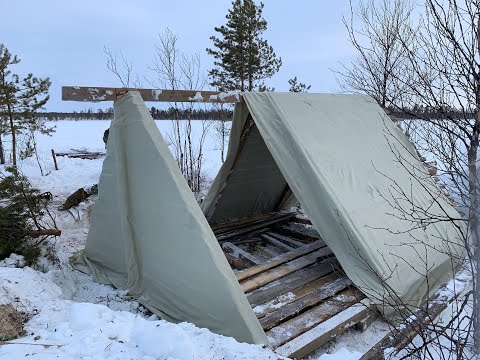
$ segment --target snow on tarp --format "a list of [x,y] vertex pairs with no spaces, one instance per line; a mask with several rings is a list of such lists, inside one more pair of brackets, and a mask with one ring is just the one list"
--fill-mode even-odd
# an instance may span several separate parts
[[[392,292],[408,304],[419,305],[443,283],[453,276],[453,272],[463,255],[463,249],[455,226],[447,222],[438,222],[412,231],[412,222],[401,220],[402,215],[391,206],[396,202],[394,185],[404,190],[418,208],[428,209],[433,216],[444,211],[454,218],[460,219],[459,214],[439,192],[423,167],[412,145],[371,97],[356,95],[269,93],[243,93],[244,102],[236,104],[227,157],[202,205],[206,217],[215,223],[275,210],[284,193],[287,183],[325,242],[332,250],[351,280],[367,294],[377,299],[392,300]],[[399,162],[397,156],[412,164],[427,181],[418,183]],[[257,127],[250,127],[246,139],[243,134],[248,127],[250,116]],[[388,307],[381,310],[388,314],[393,310]],[[428,284],[424,275],[428,268]],[[449,257],[445,252],[450,252],[454,258]]]
[[239,341],[252,343],[267,344],[268,340],[237,281],[211,229],[138,92],[132,91],[118,99],[114,105],[115,118],[111,126],[107,152],[99,184],[99,196],[94,208],[85,250],[72,257],[72,265],[79,270],[92,273],[96,281],[126,289],[143,304],[164,319],[175,322],[188,321],[217,333],[233,337]]

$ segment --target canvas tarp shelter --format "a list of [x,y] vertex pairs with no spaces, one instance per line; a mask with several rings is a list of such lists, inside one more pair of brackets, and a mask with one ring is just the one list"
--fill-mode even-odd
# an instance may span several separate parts
[[[440,222],[409,232],[416,224],[400,219],[404,215],[393,208],[396,199],[409,210],[409,202],[401,201],[395,187],[402,189],[410,196],[414,204],[434,214],[444,214],[441,209],[454,218],[461,218],[445,196],[438,196],[439,190],[428,176],[411,143],[372,98],[359,95],[349,95],[282,93],[244,93],[243,100],[235,109],[227,157],[202,206],[208,220],[213,224],[277,210],[290,188],[324,240],[332,250],[351,280],[368,295],[376,299],[386,297],[387,301],[398,295],[407,304],[417,305],[452,276],[452,262],[446,251],[454,256],[454,268],[463,256],[456,228],[447,222]],[[419,183],[406,169],[412,165],[421,178],[429,178]],[[388,314],[393,308],[387,307],[381,310]],[[425,275],[428,266],[428,287]],[[405,167],[398,160],[403,158]],[[427,266],[423,263],[426,254]]]
[[234,337],[239,341],[260,344],[268,344],[266,336],[239,285],[212,231],[168,148],[138,92],[130,91],[114,103],[114,118],[110,130],[107,153],[99,183],[99,196],[94,207],[85,249],[71,257],[73,268],[92,274],[96,281],[129,290],[129,294],[135,297],[150,310],[167,320],[176,322],[187,321],[221,334]]

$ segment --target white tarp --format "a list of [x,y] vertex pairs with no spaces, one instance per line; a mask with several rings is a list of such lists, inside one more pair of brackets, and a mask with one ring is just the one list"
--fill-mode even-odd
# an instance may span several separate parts
[[[407,304],[418,305],[452,275],[463,254],[456,228],[450,222],[436,222],[423,228],[408,220],[411,203],[421,209],[427,209],[433,217],[447,214],[455,218],[461,217],[440,192],[426,172],[412,145],[378,105],[369,97],[356,95],[271,93],[244,93],[243,98],[246,102],[238,104],[235,110],[227,158],[202,206],[207,218],[216,223],[244,217],[252,214],[272,211],[282,195],[282,180],[272,164],[274,162],[321,236],[335,254],[350,279],[367,294],[376,299],[385,297],[387,303],[397,296]],[[244,140],[248,134],[255,134],[251,127],[246,133],[250,114],[264,142]],[[261,169],[272,171],[270,183]],[[410,171],[416,172],[424,181],[417,181]],[[401,200],[400,188],[409,200]],[[265,159],[265,168],[260,165],[258,159]],[[403,207],[404,213],[394,207]],[[383,311],[392,312],[388,306]],[[267,150],[269,154],[258,154]]]
[[76,269],[92,274],[96,281],[126,289],[150,310],[167,320],[176,322],[187,321],[217,333],[233,337],[242,342],[268,344],[266,336],[239,285],[211,229],[138,92],[131,91],[114,102],[114,118],[110,130],[107,153],[99,184],[99,195],[94,208],[89,232],[85,249],[72,257],[71,262]]

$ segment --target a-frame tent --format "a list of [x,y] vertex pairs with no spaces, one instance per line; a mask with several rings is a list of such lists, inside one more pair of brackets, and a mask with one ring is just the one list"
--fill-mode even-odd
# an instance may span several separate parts
[[139,91],[129,91],[114,102],[114,120],[111,125],[107,153],[99,183],[99,195],[94,208],[85,249],[71,257],[73,268],[92,274],[96,281],[129,290],[129,294],[137,298],[141,303],[164,319],[175,322],[188,321],[200,327],[206,327],[217,333],[233,337],[239,341],[267,345],[268,340],[237,281],[211,229],[145,105]]
[[[371,298],[385,300],[382,311],[388,315],[393,311],[392,305],[401,302],[418,306],[442,284],[448,280],[463,257],[463,248],[455,226],[450,222],[437,221],[422,227],[407,217],[412,205],[427,210],[432,216],[462,218],[429,177],[412,144],[371,97],[357,95],[270,93],[245,93],[235,109],[227,158],[202,205],[203,211],[211,225],[278,210],[293,196],[297,199],[324,240],[332,250],[350,279]],[[403,201],[399,190],[409,196]]]

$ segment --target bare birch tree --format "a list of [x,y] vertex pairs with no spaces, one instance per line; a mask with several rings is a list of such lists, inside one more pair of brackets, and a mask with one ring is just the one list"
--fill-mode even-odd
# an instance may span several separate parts
[[390,107],[391,103],[396,101],[404,94],[402,82],[397,81],[398,75],[408,74],[405,70],[407,66],[407,58],[402,43],[413,35],[406,31],[410,28],[411,16],[413,9],[413,3],[408,0],[360,0],[355,8],[350,0],[350,18],[343,17],[343,21],[348,33],[350,41],[357,52],[357,58],[349,64],[340,64],[340,69],[334,71],[341,87],[344,91],[355,92],[370,95],[384,108]]
[[[160,35],[156,44],[153,64],[150,68],[157,78],[149,82],[156,88],[166,88],[174,90],[181,89],[195,90],[199,91],[207,85],[206,77],[202,71],[200,54],[187,54],[178,49],[178,36],[167,28]],[[201,120],[201,130],[199,134],[194,134],[192,125],[194,102],[184,104],[173,103],[175,117],[172,121],[172,131],[169,136],[172,145],[175,158],[180,169],[190,187],[196,194],[202,190],[203,177],[202,173],[203,157],[203,149],[210,125],[210,121]],[[187,119],[180,119],[177,111],[180,105],[187,115]]]

